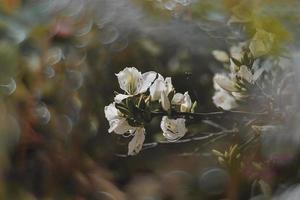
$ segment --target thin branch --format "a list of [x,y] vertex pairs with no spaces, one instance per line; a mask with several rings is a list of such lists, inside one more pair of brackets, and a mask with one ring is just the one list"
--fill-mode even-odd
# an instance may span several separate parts
[[[187,143],[189,142],[207,140],[205,139],[215,138],[212,140],[214,140],[220,137],[221,139],[224,135],[225,136],[230,133],[236,133],[239,131],[235,128],[234,128],[230,130],[223,130],[218,132],[212,133],[211,132],[207,133],[202,133],[207,135],[194,137],[178,140],[173,142],[169,141],[161,141],[149,143],[145,143],[143,146],[142,151],[148,149],[150,149],[156,147],[160,145],[177,144]],[[128,155],[126,154],[115,154],[115,156],[122,157],[128,157]]]
[[222,135],[224,135],[230,133],[235,133],[239,130],[235,129],[231,129],[233,130],[224,130],[214,133],[203,133],[204,136],[200,136],[183,139],[175,141],[164,141],[166,140],[155,142],[150,143],[146,143],[142,146],[146,148],[151,148],[155,147],[159,145],[168,144],[178,144],[190,142],[194,141],[198,141],[205,140],[210,138],[215,137]]
[[[257,112],[239,111],[219,111],[217,112],[200,113],[180,112],[173,112],[172,111],[171,116],[176,117],[185,117],[190,119],[205,120],[220,118],[224,117],[226,115],[232,115],[238,117],[243,116],[241,115],[254,116],[266,116],[269,114],[266,112]],[[159,116],[166,116],[169,114],[166,112],[153,112],[150,114],[154,117]]]
[[222,130],[226,130],[226,128],[222,126],[221,125],[214,122],[210,120],[203,120],[202,123],[206,124],[218,129]]

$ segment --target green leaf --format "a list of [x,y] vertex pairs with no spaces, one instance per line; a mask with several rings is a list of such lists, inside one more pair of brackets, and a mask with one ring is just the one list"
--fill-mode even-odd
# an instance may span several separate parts
[[252,54],[255,58],[268,54],[271,51],[275,41],[275,37],[274,34],[268,32],[262,29],[257,29],[255,34],[250,43],[249,48]]

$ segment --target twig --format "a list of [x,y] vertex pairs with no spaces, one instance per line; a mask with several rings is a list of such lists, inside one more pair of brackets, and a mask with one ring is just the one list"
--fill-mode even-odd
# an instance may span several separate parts
[[226,130],[226,128],[210,120],[203,120],[202,122],[215,128],[222,130]]
[[[243,115],[258,116],[266,116],[269,114],[266,112],[256,112],[238,111],[221,111],[215,112],[201,113],[179,112],[173,112],[175,111],[171,112],[171,116],[176,117],[185,117],[191,119],[203,120],[207,120],[211,119],[220,118],[224,117],[224,115],[231,115],[239,117]],[[166,116],[169,114],[166,112],[153,112],[150,114],[154,117],[159,116]]]
[[[201,133],[207,135],[194,137],[178,140],[173,142],[171,141],[161,141],[149,143],[145,143],[143,146],[142,151],[148,149],[150,149],[156,147],[160,145],[176,144],[189,143],[187,142],[200,141],[205,140],[211,138],[215,138],[212,140],[214,140],[220,137],[221,139],[224,135],[225,136],[230,133],[237,133],[238,131],[236,128],[229,130],[223,130],[218,132],[212,133]],[[115,154],[116,156],[121,157],[128,157],[128,155],[124,154]]]

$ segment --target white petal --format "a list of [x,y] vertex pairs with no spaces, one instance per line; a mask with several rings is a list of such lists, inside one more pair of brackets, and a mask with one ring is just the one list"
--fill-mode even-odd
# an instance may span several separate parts
[[238,106],[236,102],[236,101],[233,96],[232,96],[227,92],[223,90],[219,91],[216,91],[213,97],[213,103],[218,107],[220,107],[225,110],[230,110]]
[[145,129],[143,128],[138,128],[135,130],[135,134],[131,141],[129,142],[128,147],[128,155],[135,155],[140,152],[140,151],[142,148],[145,138]]
[[230,53],[231,57],[232,57],[237,60],[240,61],[241,61],[241,60],[243,56],[243,47],[245,44],[243,43],[241,43],[236,46],[232,46],[230,49]]
[[219,50],[214,50],[213,49],[212,54],[216,60],[220,61],[221,62],[227,62],[229,61],[229,57],[227,53],[225,51]]
[[180,105],[182,103],[184,96],[184,95],[180,93],[176,93],[173,97],[171,103],[174,105]]
[[166,116],[165,115],[162,119],[161,124],[161,128],[163,132],[163,134],[166,139],[170,141],[175,141],[179,139],[185,135],[187,131],[186,127],[185,126],[185,119],[181,118],[175,119],[170,119]]
[[121,89],[128,93],[129,94],[133,94],[131,95],[137,94],[137,89],[142,87],[143,83],[143,78],[141,72],[139,72],[136,68],[132,67],[130,68],[126,68],[117,74],[116,75],[118,79],[119,84]]
[[168,77],[165,79],[166,93],[167,95],[174,89],[172,83],[172,81],[170,77]]
[[125,99],[132,96],[132,95],[117,94],[114,99],[114,100],[116,103],[120,103]]
[[110,127],[108,131],[109,133],[114,132],[117,134],[121,134],[121,135],[126,133],[133,128],[129,125],[125,118],[120,118],[122,119],[117,119],[109,121]]
[[117,119],[119,116],[117,108],[115,107],[115,103],[112,103],[107,106],[105,106],[104,110],[105,116],[108,121],[115,119]]
[[166,93],[167,92],[162,92],[161,95],[161,107],[166,111],[170,110],[171,107],[169,98],[168,97]]
[[219,86],[225,90],[233,92],[239,91],[238,90],[235,86],[234,82],[227,77],[226,75],[220,74],[216,74],[213,79]]
[[180,110],[182,112],[190,112],[190,110],[192,106],[192,102],[190,97],[187,91],[186,93],[185,91],[183,101],[181,105]]
[[240,69],[237,74],[239,76],[247,81],[247,82],[252,83],[254,82],[253,78],[253,74],[252,73],[248,68],[247,66],[243,65],[240,67]]
[[147,72],[142,75],[143,81],[142,85],[139,89],[138,87],[138,93],[142,93],[146,92],[148,88],[149,88],[156,77],[157,73],[152,71],[148,72]]
[[165,85],[163,79],[157,78],[159,79],[156,79],[150,88],[150,93],[151,99],[152,101],[156,101],[160,99],[162,91],[164,91],[165,87]]

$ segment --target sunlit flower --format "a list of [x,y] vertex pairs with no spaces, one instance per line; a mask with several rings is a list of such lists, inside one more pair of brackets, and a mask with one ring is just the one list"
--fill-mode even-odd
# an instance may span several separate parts
[[229,62],[229,58],[228,54],[224,51],[220,50],[214,50],[213,49],[212,54],[216,60],[217,60],[224,63]]
[[128,148],[128,155],[134,155],[138,154],[141,150],[142,149],[145,138],[145,129],[143,127],[139,127],[134,130],[131,131],[134,136],[130,142],[129,141]]
[[183,93],[185,94],[177,93],[173,96],[172,101],[171,100],[172,105],[180,105],[180,111],[183,112],[190,112],[192,107],[192,102],[190,97],[188,93],[188,92]]
[[163,136],[168,140],[171,141],[175,141],[181,138],[186,134],[187,130],[186,126],[185,125],[185,119],[181,118],[175,119],[170,119],[166,116],[165,116],[162,118],[161,125],[160,125],[163,132]]
[[236,45],[231,47],[229,51],[230,51],[230,57],[231,57],[239,61],[241,61],[244,54],[243,49],[246,45],[248,43],[242,42]]
[[220,107],[225,110],[230,110],[237,107],[238,106],[234,97],[227,92],[228,91],[222,90],[217,90],[214,95],[212,99],[213,99],[213,103],[218,107]]
[[146,92],[156,77],[157,73],[152,71],[141,74],[136,68],[132,67],[130,68],[126,68],[117,74],[115,75],[117,76],[120,87],[120,88],[126,92],[126,94],[118,94],[115,98],[115,102],[119,103],[123,100],[131,96],[132,96]]
[[168,97],[169,93],[173,90],[173,87],[172,82],[170,77],[165,78],[165,80],[159,73],[158,77],[151,86],[150,88],[150,92],[151,100],[154,101],[160,100],[161,96],[161,93],[164,92]]
[[238,76],[250,83],[253,83],[254,81],[253,75],[251,71],[249,70],[247,66],[243,65],[242,65],[237,73],[237,77]]
[[134,136],[128,145],[128,155],[134,155],[138,153],[142,148],[145,138],[145,129],[142,127],[134,127],[129,125],[125,117],[123,117],[119,110],[115,107],[115,103],[111,103],[111,104],[107,106],[104,108],[105,116],[109,122],[110,127],[108,131],[109,133],[114,132],[117,134],[124,135],[122,134],[129,133],[130,135],[134,135]]
[[163,110],[168,111],[171,107],[170,101],[168,97],[166,92],[164,91],[162,92],[161,93],[161,100],[160,98],[161,105],[163,109]]
[[169,93],[173,90],[173,87],[172,82],[170,77],[165,78],[165,80],[159,73],[158,77],[151,86],[150,88],[150,92],[151,100],[153,101],[157,101],[157,100],[161,102],[162,108],[166,111],[168,111],[170,108],[170,101],[168,97]]
[[119,110],[115,107],[115,103],[111,103],[110,105],[106,106],[105,106],[104,110],[106,119],[109,121],[110,128],[108,130],[109,133],[114,132],[117,134],[123,134],[129,132],[129,130],[133,129],[135,127],[130,126],[127,121],[125,117],[123,117]]
[[217,73],[217,75],[216,73],[213,79],[214,83],[221,87],[222,89],[232,92],[237,92],[238,90],[235,85],[235,82],[233,81],[228,77],[226,75]]

